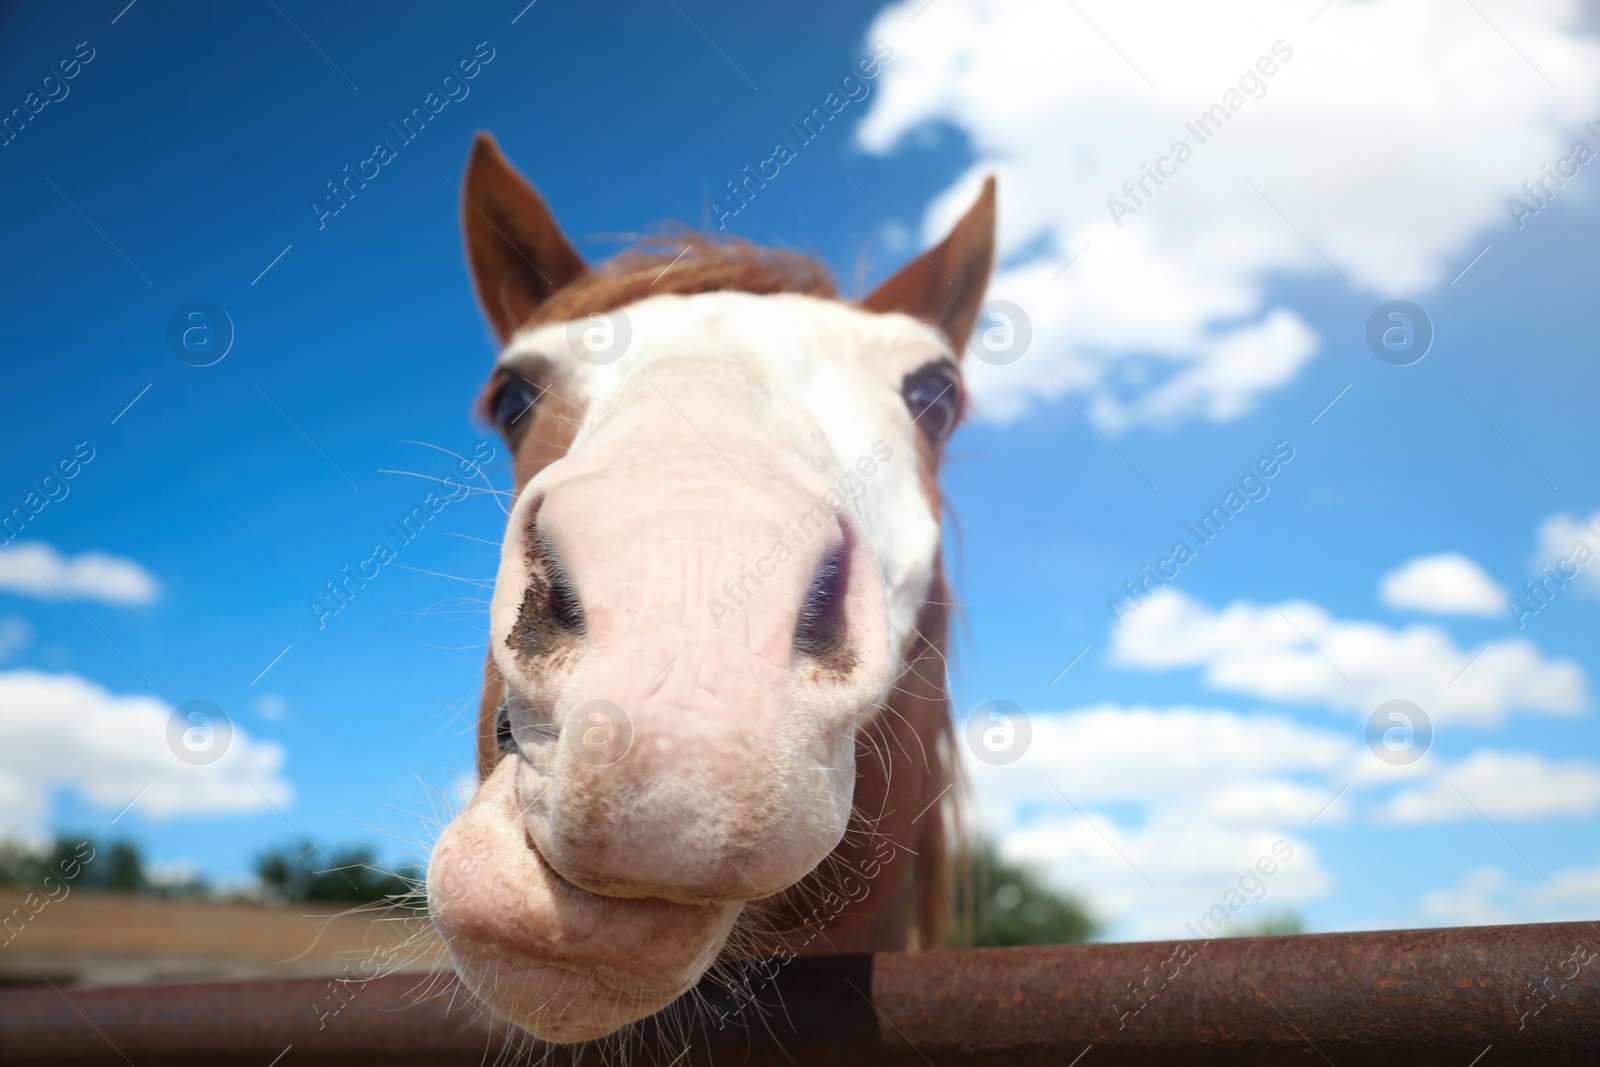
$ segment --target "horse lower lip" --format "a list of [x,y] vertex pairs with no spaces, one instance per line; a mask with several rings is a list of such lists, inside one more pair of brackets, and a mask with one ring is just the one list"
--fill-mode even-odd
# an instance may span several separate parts
[[516,783],[519,760],[510,754],[497,763],[473,799],[442,832],[429,863],[429,909],[465,984],[497,1017],[547,1039],[567,1043],[601,1037],[627,1023],[655,1013],[692,987],[720,955],[741,910],[739,903],[684,904],[653,897],[621,898],[597,894],[558,874],[535,844],[539,828],[526,823],[524,798],[541,787],[536,778],[523,792]]

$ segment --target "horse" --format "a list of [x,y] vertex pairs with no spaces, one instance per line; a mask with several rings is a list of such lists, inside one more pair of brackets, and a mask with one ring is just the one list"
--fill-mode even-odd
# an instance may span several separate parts
[[644,241],[591,270],[561,230],[545,201],[482,132],[469,153],[460,206],[469,274],[501,349],[478,407],[512,449],[514,486],[488,615],[490,639],[476,729],[477,791],[436,838],[425,880],[428,911],[463,985],[496,1017],[553,1044],[599,1040],[658,1012],[733,961],[938,946],[950,927],[959,776],[945,657],[950,602],[942,560],[941,453],[967,405],[958,368],[993,266],[995,191],[992,177],[949,235],[856,303],[842,299],[826,267],[804,254],[683,231]]

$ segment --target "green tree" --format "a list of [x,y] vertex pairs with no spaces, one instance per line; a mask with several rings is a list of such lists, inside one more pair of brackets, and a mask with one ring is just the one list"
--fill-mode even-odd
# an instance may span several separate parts
[[[135,845],[125,841],[119,841],[103,846],[98,846],[94,859],[85,866],[79,885],[85,888],[121,892],[136,892],[150,888],[141,853]],[[58,855],[67,842],[57,841]]]
[[[82,890],[171,895],[199,895],[210,891],[208,885],[198,877],[176,882],[153,879],[137,846],[125,840],[99,841],[79,836],[58,836],[50,846],[41,848],[18,842],[0,842],[0,886],[29,890],[38,890],[48,876],[63,879]],[[69,871],[76,872],[71,878],[66,877]]]
[[421,872],[414,867],[391,871],[378,868],[372,849],[357,846],[334,849],[313,848],[304,850],[286,846],[270,850],[258,856],[255,867],[258,877],[271,891],[289,900],[367,903],[389,900],[399,901],[413,896],[415,884],[421,879]]
[[1296,913],[1289,910],[1265,916],[1251,923],[1241,925],[1237,928],[1226,929],[1224,936],[1234,937],[1267,936],[1298,934],[1304,932],[1304,924],[1302,918]]
[[68,871],[76,870],[76,876],[70,880],[74,887],[91,890],[137,891],[145,886],[142,860],[136,847],[125,841],[117,841],[109,844],[76,837],[57,837],[50,846],[40,847],[14,841],[0,844],[0,885],[23,890],[39,890],[48,876],[64,880]]
[[0,887],[19,889],[37,889],[48,874],[52,873],[48,853],[17,841],[0,841]]
[[1087,941],[1099,930],[1099,924],[1078,896],[1053,889],[1041,873],[1027,866],[1006,861],[999,854],[993,842],[986,841],[973,853],[971,877],[957,879],[957,911],[970,922],[971,944],[977,947],[1069,943]]

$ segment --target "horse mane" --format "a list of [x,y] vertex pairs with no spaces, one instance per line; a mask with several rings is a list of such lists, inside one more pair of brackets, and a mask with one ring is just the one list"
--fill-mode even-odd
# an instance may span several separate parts
[[684,230],[648,236],[557,290],[539,307],[523,326],[572,320],[619,308],[653,296],[667,294],[686,295],[716,291],[737,291],[755,294],[795,293],[836,300],[838,288],[831,273],[821,261],[799,252],[755,245],[740,239]]
[[[951,597],[948,582],[941,559],[919,617],[908,657],[909,677],[897,683],[906,710],[931,737],[924,744],[930,773],[923,792],[933,795],[929,821],[917,839],[912,874],[912,914],[915,948],[935,948],[971,944],[975,930],[974,878],[971,817],[973,796],[960,760],[948,675]],[[935,678],[927,678],[923,670],[935,671]]]

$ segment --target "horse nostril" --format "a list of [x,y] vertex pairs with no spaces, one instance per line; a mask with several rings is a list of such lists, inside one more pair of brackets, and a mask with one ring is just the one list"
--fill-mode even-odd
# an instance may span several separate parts
[[541,537],[539,548],[549,586],[549,609],[551,618],[564,629],[580,635],[585,631],[585,617],[578,597],[554,548]]
[[507,637],[507,645],[525,656],[532,657],[547,655],[583,636],[586,628],[581,602],[551,539],[542,531],[530,528],[526,560],[528,582],[514,627]]
[[846,631],[845,595],[849,576],[849,545],[847,539],[830,551],[820,563],[799,613],[794,640],[795,651],[802,655],[830,662],[838,659],[845,648]]

